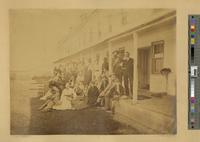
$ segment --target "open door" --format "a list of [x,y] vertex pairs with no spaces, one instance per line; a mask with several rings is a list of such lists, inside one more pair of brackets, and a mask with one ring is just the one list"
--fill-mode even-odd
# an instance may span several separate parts
[[152,48],[148,47],[144,47],[146,48],[139,48],[138,51],[138,89],[145,90],[149,90],[150,86],[150,49]]

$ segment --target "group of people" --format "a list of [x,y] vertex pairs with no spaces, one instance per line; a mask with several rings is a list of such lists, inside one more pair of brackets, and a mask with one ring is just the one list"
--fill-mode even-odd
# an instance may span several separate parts
[[106,110],[111,110],[113,113],[116,104],[121,96],[129,96],[132,90],[133,72],[133,59],[129,57],[129,53],[125,52],[122,57],[121,52],[115,51],[117,52],[113,52],[112,63],[111,71],[109,71],[109,62],[107,57],[105,57],[101,66],[101,69],[95,68],[96,64],[92,64],[92,60],[90,59],[86,62],[82,61],[76,62],[70,62],[64,65],[66,66],[61,65],[57,67],[55,67],[53,71],[53,75],[49,81],[48,90],[40,99],[44,100],[44,104],[42,104],[39,110],[44,111],[48,111],[53,109],[58,110],[76,110],[81,109],[92,106],[97,106],[102,108]]
[[133,91],[133,76],[134,70],[132,69],[134,69],[133,65],[134,67],[134,62],[133,58],[130,58],[130,56],[129,52],[125,52],[115,51],[113,53],[112,64],[113,72],[119,80],[122,85],[123,83],[123,85],[125,89],[125,93],[128,97],[132,97]]

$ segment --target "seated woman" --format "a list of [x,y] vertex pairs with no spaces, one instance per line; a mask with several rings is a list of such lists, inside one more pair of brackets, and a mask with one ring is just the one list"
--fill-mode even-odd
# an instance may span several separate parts
[[77,97],[84,97],[85,95],[85,88],[83,82],[77,82],[75,85],[74,90],[76,94]]
[[60,92],[61,95],[61,91],[62,87],[59,86],[62,86],[62,81],[60,75],[60,74],[58,71],[49,81],[49,88],[47,92],[39,99],[42,100],[47,100],[48,97],[51,96],[52,92],[51,94],[51,87],[56,85]]
[[55,81],[50,81],[48,87],[49,88],[47,92],[39,99],[42,100],[47,100],[48,97],[52,95],[52,87],[56,84]]
[[74,90],[76,95],[75,96],[72,101],[72,104],[75,109],[78,110],[82,109],[87,107],[87,96],[85,96],[85,90],[84,86],[82,82],[80,82],[76,84]]
[[58,103],[60,96],[60,92],[59,88],[55,85],[52,85],[51,89],[50,87],[50,95],[46,98],[46,102],[38,109],[45,112],[46,111],[48,111],[52,109],[54,105]]
[[53,106],[53,109],[58,110],[67,110],[74,109],[72,106],[72,99],[74,98],[75,94],[75,93],[71,85],[69,84],[71,83],[66,83],[65,88],[62,92],[61,97],[59,101],[60,102]]

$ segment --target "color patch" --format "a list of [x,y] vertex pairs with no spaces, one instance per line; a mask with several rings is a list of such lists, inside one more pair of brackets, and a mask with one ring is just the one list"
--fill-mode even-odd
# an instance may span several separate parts
[[190,31],[191,35],[195,35],[195,32],[191,31],[191,33]]
[[195,29],[195,25],[191,25],[190,29],[191,27],[191,29]]
[[190,94],[191,98],[194,97],[195,97],[195,93],[194,86],[193,82],[191,82],[191,93]]
[[195,38],[195,35],[193,34],[191,34],[191,38]]
[[191,20],[191,24],[194,25],[195,23],[195,19],[193,17]]
[[191,29],[192,32],[195,32],[195,29]]
[[193,118],[191,118],[191,122],[193,122],[194,124],[195,120],[194,118]]
[[191,104],[190,109],[193,114],[195,111],[195,105],[193,104]]
[[191,103],[195,103],[195,98],[191,98]]
[[193,37],[191,40],[191,44],[195,44],[195,39]]
[[194,45],[191,45],[191,48],[194,48]]

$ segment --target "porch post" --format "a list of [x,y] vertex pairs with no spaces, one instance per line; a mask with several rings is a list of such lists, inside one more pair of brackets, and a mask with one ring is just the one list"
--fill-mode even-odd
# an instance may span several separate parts
[[137,102],[138,94],[138,64],[137,66],[138,62],[137,59],[138,61],[138,36],[136,32],[134,32],[133,35],[133,54],[134,64],[133,79],[133,101],[134,103]]
[[108,41],[108,47],[109,57],[108,61],[109,59],[109,74],[113,73],[112,72],[112,54],[111,43],[112,42]]

